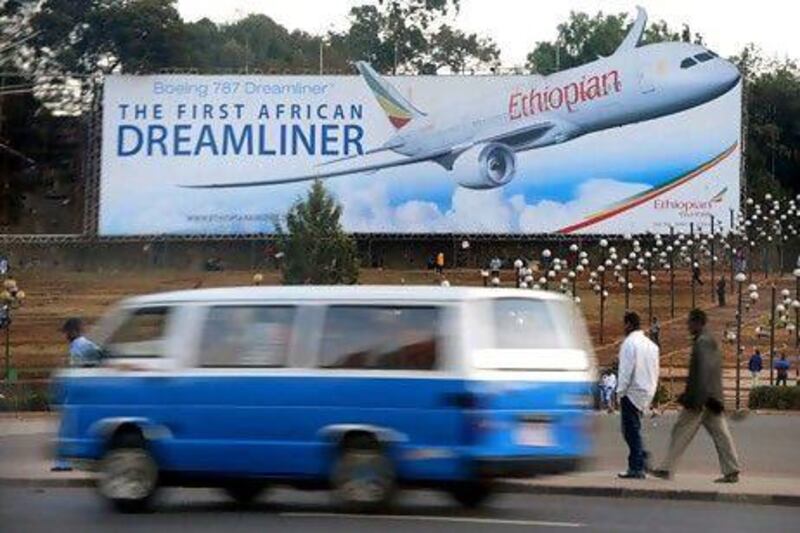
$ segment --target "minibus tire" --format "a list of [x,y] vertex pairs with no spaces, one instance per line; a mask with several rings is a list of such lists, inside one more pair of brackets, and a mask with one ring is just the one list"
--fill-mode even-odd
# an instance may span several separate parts
[[486,502],[493,494],[493,487],[491,483],[487,481],[470,481],[457,484],[450,488],[450,494],[458,503],[467,508],[472,509],[478,508]]
[[[331,482],[336,499],[346,510],[354,512],[376,512],[387,509],[390,505],[396,491],[396,480],[394,468],[391,461],[384,452],[383,448],[373,436],[360,435],[352,437],[346,437],[343,441],[332,471]],[[372,477],[370,485],[359,481],[352,476],[365,470],[369,471]]]
[[[135,431],[127,431],[114,436],[108,449],[100,463],[100,477],[98,481],[98,489],[103,497],[107,499],[117,511],[125,513],[140,513],[148,510],[158,488],[158,466],[147,448],[145,440],[141,434]],[[135,472],[141,478],[137,481],[143,486],[139,487],[128,487],[125,495],[126,489],[122,487],[114,487],[110,482],[109,477],[114,469],[124,469],[126,473]]]

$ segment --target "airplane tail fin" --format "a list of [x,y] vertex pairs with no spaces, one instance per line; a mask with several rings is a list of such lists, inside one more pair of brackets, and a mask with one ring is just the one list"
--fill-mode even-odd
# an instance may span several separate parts
[[645,30],[647,22],[647,14],[644,8],[640,6],[636,6],[637,12],[637,16],[628,33],[623,41],[615,52],[615,54],[635,49],[639,45]]
[[356,67],[375,97],[377,101],[386,114],[388,119],[396,129],[402,128],[413,119],[425,115],[425,113],[421,111],[405,98],[391,85],[382,78],[367,62],[360,61],[356,63]]

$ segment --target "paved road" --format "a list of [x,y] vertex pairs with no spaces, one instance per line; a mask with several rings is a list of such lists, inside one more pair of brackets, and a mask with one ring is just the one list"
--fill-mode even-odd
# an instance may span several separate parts
[[[743,421],[731,422],[730,426],[741,458],[745,474],[800,478],[800,461],[794,460],[797,456],[797,444],[800,440],[800,416],[791,414],[761,415],[753,414]],[[51,452],[50,442],[54,425],[46,420],[41,420],[31,423],[20,423],[0,420],[0,473],[9,470],[22,475],[31,470],[41,470],[45,455]],[[601,471],[615,471],[624,469],[627,450],[620,434],[618,415],[604,415],[599,415],[596,458],[593,467]],[[706,474],[713,478],[718,471],[716,453],[711,440],[702,429],[692,443],[679,466],[679,471]],[[645,439],[656,461],[663,457],[668,443],[670,430],[675,420],[675,412],[663,416],[646,419],[644,426]]]
[[693,531],[732,533],[754,531],[761,533],[792,531],[797,527],[798,512],[796,508],[759,506],[736,504],[554,496],[500,495],[485,509],[475,512],[463,510],[441,495],[431,492],[411,492],[402,494],[396,510],[389,515],[367,516],[337,514],[325,493],[305,493],[278,489],[250,508],[240,510],[216,491],[176,489],[164,491],[154,512],[146,515],[119,515],[109,511],[90,489],[18,489],[0,488],[0,528],[5,533],[69,532],[184,531],[308,531],[341,532],[398,531],[430,532],[527,531],[558,532],[567,531],[607,532],[611,533]]

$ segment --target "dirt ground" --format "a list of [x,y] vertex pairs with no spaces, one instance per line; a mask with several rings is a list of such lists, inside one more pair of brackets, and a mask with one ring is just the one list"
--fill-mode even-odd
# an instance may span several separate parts
[[[59,328],[67,316],[79,316],[89,323],[93,322],[113,303],[127,296],[171,290],[243,285],[251,284],[254,271],[237,271],[190,273],[177,271],[155,270],[140,272],[96,273],[57,272],[51,271],[27,271],[16,280],[27,295],[26,303],[15,312],[11,335],[11,367],[17,369],[20,379],[46,379],[52,369],[66,363],[66,345]],[[691,304],[691,293],[688,273],[680,272],[676,276],[675,319],[670,318],[670,290],[668,273],[661,273],[653,287],[653,314],[661,320],[662,367],[686,367],[689,346],[684,324],[686,313]],[[600,364],[609,365],[614,360],[622,334],[622,316],[624,309],[624,294],[620,285],[608,282],[609,297],[605,308],[603,343],[600,343],[599,298],[582,279],[578,286],[581,305],[588,322]],[[768,338],[756,338],[755,327],[760,324],[768,326],[769,294],[768,284],[776,283],[779,297],[781,288],[790,288],[794,296],[794,280],[788,275],[781,278],[773,277],[765,282],[759,273],[753,281],[759,285],[760,298],[756,306],[746,312],[742,337],[746,356],[758,344],[764,353],[768,353]],[[716,307],[712,300],[710,279],[704,279],[705,285],[696,287],[696,304],[709,310],[712,329],[721,340],[725,330],[735,323],[735,294],[728,292],[728,307],[721,309]],[[416,270],[412,271],[367,269],[361,273],[361,284],[384,284],[431,285],[439,281],[432,271]],[[639,312],[644,323],[648,316],[647,279],[631,276],[635,286],[630,299],[630,307]],[[449,271],[446,276],[452,285],[482,285],[481,277],[476,270]],[[790,355],[795,355],[793,334],[784,329],[776,331],[776,345],[779,350],[786,346]],[[735,344],[722,342],[727,367],[735,366]],[[263,272],[265,284],[279,284],[278,272]],[[509,270],[502,275],[503,286],[512,286],[513,274]]]

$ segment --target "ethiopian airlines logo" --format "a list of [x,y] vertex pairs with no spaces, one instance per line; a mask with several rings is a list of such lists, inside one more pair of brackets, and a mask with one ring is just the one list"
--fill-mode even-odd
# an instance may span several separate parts
[[618,70],[612,70],[599,75],[584,76],[579,80],[553,87],[549,86],[532,88],[529,92],[519,91],[514,92],[509,96],[508,114],[510,119],[514,120],[564,108],[569,112],[573,112],[577,107],[585,102],[597,99],[605,98],[614,93],[622,92],[622,85]]
[[716,204],[721,203],[728,189],[725,187],[710,198],[706,200],[683,200],[661,199],[657,198],[653,200],[653,207],[657,210],[668,210],[677,211],[680,217],[708,216]]

